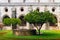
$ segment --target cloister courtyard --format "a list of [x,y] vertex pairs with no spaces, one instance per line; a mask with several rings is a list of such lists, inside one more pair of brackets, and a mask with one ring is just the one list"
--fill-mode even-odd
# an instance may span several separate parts
[[[2,29],[0,30],[0,40],[60,40],[60,31],[57,25],[57,19],[55,18],[55,15],[54,15],[50,12],[49,11],[45,11],[45,12],[40,12],[38,10],[35,10],[28,13],[27,15],[24,16],[25,21],[28,21],[31,24],[28,26],[29,27],[29,29],[26,28],[24,29],[23,25],[21,29],[22,21],[19,18],[4,18],[2,23],[3,23],[3,25],[1,23],[0,28]],[[44,25],[44,23],[47,25]],[[11,29],[8,28],[10,27]],[[47,14],[47,13],[49,13]],[[49,16],[47,17],[47,16]],[[51,24],[53,24],[51,25]],[[18,26],[18,25],[20,25]],[[34,15],[34,16],[33,16]],[[42,15],[42,16],[41,15]],[[37,17],[38,16],[38,17]],[[31,18],[31,19],[30,19]],[[42,18],[42,19],[41,18]],[[51,19],[51,20],[50,20]],[[44,25],[44,26],[43,25]],[[34,29],[35,28],[35,29]]]
[[60,40],[60,0],[0,0],[0,40]]

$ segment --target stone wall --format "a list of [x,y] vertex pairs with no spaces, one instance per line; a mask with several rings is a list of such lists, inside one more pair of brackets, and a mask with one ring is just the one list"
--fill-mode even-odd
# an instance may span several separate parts
[[35,35],[36,35],[36,30],[28,30],[24,29],[22,30],[13,30],[13,32],[15,35],[24,36]]

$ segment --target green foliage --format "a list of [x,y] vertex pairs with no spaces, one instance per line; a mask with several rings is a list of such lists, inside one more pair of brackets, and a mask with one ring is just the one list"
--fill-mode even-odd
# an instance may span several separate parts
[[21,24],[21,20],[17,18],[11,18],[11,23],[12,25],[16,25],[19,24],[20,25]]
[[36,11],[33,11],[29,13],[26,15],[25,15],[24,19],[30,23],[38,23],[38,22],[40,18],[38,17],[40,17],[39,12],[35,10]]
[[17,18],[5,18],[3,22],[3,24],[8,25],[12,25],[10,24],[15,25],[19,24],[20,25],[21,24],[21,20]]
[[11,19],[10,18],[6,18],[3,20],[3,24],[7,25],[7,26],[11,25]]
[[45,11],[43,15],[45,19],[45,22],[48,22],[53,24],[57,23],[57,21],[56,16],[52,13],[48,12],[50,11]]
[[33,11],[27,14],[27,16],[26,14],[24,18],[27,22],[32,23],[42,24],[47,22],[55,24],[57,21],[56,17],[54,16],[56,15],[52,15],[54,14],[49,12],[50,11],[40,12],[39,12],[35,10],[36,11]]

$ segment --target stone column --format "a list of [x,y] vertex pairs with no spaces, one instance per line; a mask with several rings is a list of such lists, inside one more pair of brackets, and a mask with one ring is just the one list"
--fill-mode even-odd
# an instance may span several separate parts
[[45,5],[44,11],[45,11],[49,10],[47,9],[47,5]]
[[29,12],[33,11],[32,5],[30,5],[28,9]]
[[29,28],[29,23],[27,21],[26,26],[28,30]]
[[16,8],[12,8],[12,18],[16,18],[17,17],[16,13],[17,15],[16,11]]

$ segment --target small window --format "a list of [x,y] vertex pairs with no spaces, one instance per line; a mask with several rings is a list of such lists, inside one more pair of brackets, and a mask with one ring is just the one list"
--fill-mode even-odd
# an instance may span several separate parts
[[53,7],[52,10],[52,12],[55,12],[55,7]]
[[5,12],[8,12],[8,10],[9,9],[5,8]]
[[23,12],[24,11],[23,6],[20,10]]

